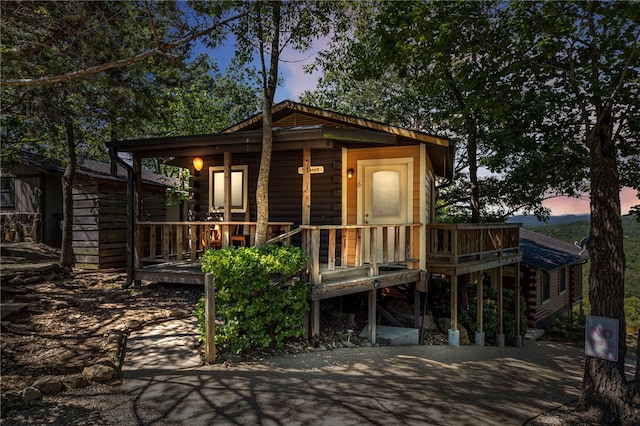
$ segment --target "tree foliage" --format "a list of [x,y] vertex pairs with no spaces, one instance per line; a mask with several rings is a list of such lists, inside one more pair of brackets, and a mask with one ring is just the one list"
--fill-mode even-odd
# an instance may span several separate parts
[[102,142],[108,134],[121,133],[157,110],[162,99],[152,95],[166,81],[178,81],[185,67],[183,60],[188,51],[185,47],[175,52],[175,57],[164,56],[150,60],[150,64],[125,68],[113,68],[84,79],[70,79],[57,80],[45,86],[27,87],[5,83],[23,79],[59,75],[135,55],[135,49],[145,45],[155,45],[161,38],[181,31],[175,24],[182,16],[176,3],[164,2],[158,4],[126,2],[58,2],[11,1],[2,3],[3,11],[1,46],[3,86],[2,90],[3,160],[22,149],[45,153],[64,162],[66,169],[62,179],[64,215],[60,264],[74,264],[72,244],[72,222],[73,202],[71,194],[78,154],[103,153]]
[[[279,80],[279,71],[280,55],[285,48],[291,48],[297,51],[304,51],[309,49],[314,39],[328,33],[330,25],[329,13],[335,8],[331,2],[302,1],[289,2],[277,1],[233,2],[231,8],[242,15],[242,19],[228,26],[236,41],[235,59],[242,65],[257,62],[257,82],[262,92],[262,107],[263,139],[256,193],[257,224],[256,229],[256,244],[261,245],[266,242],[269,216],[269,203],[268,194],[273,138],[271,113],[275,95]],[[201,13],[216,13],[219,6],[215,3],[203,2],[194,4],[194,8]]]
[[[503,147],[502,151],[507,173],[520,174],[520,158],[530,158],[529,178],[548,182],[559,167],[551,168],[547,166],[563,164],[562,169],[576,181],[589,182],[591,202],[591,227],[588,247],[591,261],[589,276],[589,291],[593,314],[618,319],[624,326],[624,276],[625,262],[619,192],[622,184],[627,182],[638,188],[640,181],[631,182],[624,164],[637,163],[640,152],[639,130],[637,119],[640,71],[640,3],[608,3],[591,1],[580,3],[517,3],[508,9],[509,27],[518,36],[511,38],[506,50],[520,59],[514,72],[529,74],[538,81],[545,83],[546,93],[541,94],[539,102],[544,102],[546,109],[543,117],[532,130],[536,144],[532,146]],[[631,404],[624,374],[625,331],[622,325],[619,337],[620,345],[617,363],[587,356],[580,406],[600,408],[603,423],[632,424]]]
[[[640,3],[634,2],[383,2],[370,7],[369,23],[346,31],[351,37],[339,36],[329,52],[320,58],[322,66],[330,71],[331,91],[342,74],[347,80],[380,79],[391,73],[411,81],[407,86],[421,94],[421,110],[431,116],[436,130],[448,129],[464,144],[469,176],[468,189],[472,220],[477,220],[481,189],[487,196],[484,208],[492,212],[508,211],[507,206],[542,214],[541,201],[546,197],[558,194],[571,195],[586,191],[590,193],[592,214],[589,249],[592,262],[589,283],[594,314],[618,319],[624,324],[624,257],[619,192],[622,185],[640,187],[639,98]],[[603,422],[631,422],[622,362],[626,348],[621,344],[618,363],[588,357],[580,406],[601,408]],[[476,174],[475,165],[483,165],[496,174],[485,181]],[[450,185],[453,194],[464,193],[464,185]],[[339,74],[346,63],[350,67],[346,73]],[[622,326],[620,340],[625,341]]]
[[[487,160],[493,153],[490,143],[504,133],[499,123],[507,120],[506,116],[514,113],[509,101],[520,95],[520,86],[501,84],[514,58],[503,57],[490,47],[506,37],[505,29],[497,24],[499,8],[492,2],[380,2],[373,6],[369,4],[357,8],[357,27],[347,27],[320,57],[317,65],[326,72],[316,91],[305,94],[304,100],[317,105],[333,107],[345,113],[351,101],[366,98],[362,104],[351,108],[367,117],[449,137],[457,146],[455,180],[450,182],[440,182],[438,214],[455,211],[456,216],[471,221],[502,220],[517,210],[531,212],[543,217],[549,212],[541,206],[542,185],[528,181],[506,181],[499,173],[489,174],[490,165]],[[510,140],[515,143],[524,138],[524,133],[512,128]],[[519,112],[520,118],[524,119],[524,112]]]

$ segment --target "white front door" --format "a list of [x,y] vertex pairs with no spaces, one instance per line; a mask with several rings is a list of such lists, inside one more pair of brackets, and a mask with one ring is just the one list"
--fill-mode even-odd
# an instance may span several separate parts
[[[390,225],[397,224],[411,223],[413,207],[412,186],[413,158],[401,158],[397,159],[367,160],[358,161],[358,218],[359,224],[368,224],[375,225],[386,224]],[[394,233],[393,228],[387,228],[388,248],[387,256],[390,261],[394,258]],[[383,244],[382,229],[378,229],[376,237],[376,243],[379,263],[383,261]],[[365,229],[364,236],[364,255],[365,261],[370,261],[369,232]],[[400,233],[400,260],[404,259],[405,231],[403,227]]]

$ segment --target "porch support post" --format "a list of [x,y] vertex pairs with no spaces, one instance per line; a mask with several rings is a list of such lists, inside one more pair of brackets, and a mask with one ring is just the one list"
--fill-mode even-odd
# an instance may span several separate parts
[[448,331],[448,344],[455,347],[459,347],[460,343],[459,333],[457,321],[457,310],[458,293],[458,278],[456,274],[451,277],[451,327]]
[[483,307],[484,303],[483,286],[483,276],[482,272],[480,273],[474,273],[476,281],[477,291],[477,330],[474,335],[474,341],[475,345],[480,346],[484,346],[485,342],[485,334],[483,330]]
[[216,318],[215,311],[215,280],[211,274],[205,274],[205,356],[207,363],[211,364],[215,363],[217,352],[216,354],[215,335],[216,331],[215,318]]
[[504,347],[505,341],[505,337],[503,329],[503,270],[500,266],[497,270],[497,298],[498,320],[498,333],[496,337],[496,342],[498,347]]
[[[231,221],[231,199],[232,201],[231,192],[231,163],[232,161],[230,152],[224,152],[224,167],[223,171],[224,177],[224,202],[223,217],[225,222]],[[229,225],[225,225],[221,228],[222,234],[222,247],[224,248],[229,247],[230,241]]]
[[302,200],[302,225],[310,225],[311,191],[311,175],[310,171],[311,165],[311,148],[303,148],[303,177]]
[[[136,270],[142,267],[142,263],[144,243],[144,237],[141,229],[139,225],[141,214],[142,188],[142,171],[141,158],[134,155],[132,163],[133,173],[133,210],[134,232],[134,275]],[[141,280],[134,280],[134,285],[141,285]]]
[[[309,256],[310,278],[312,285],[320,285],[319,256],[319,230],[306,230],[302,234],[302,248],[307,251]],[[311,184],[311,177],[310,173],[311,161],[311,148],[303,148],[302,181],[302,210],[301,225],[310,225]],[[311,317],[311,336],[314,342],[319,339],[320,331],[320,300],[315,300],[311,302],[311,309],[309,314]]]
[[516,265],[516,292],[515,296],[516,300],[515,301],[516,326],[515,347],[522,347],[523,343],[521,332],[520,314],[520,261]]
[[310,302],[311,329],[311,333],[312,341],[316,342],[319,341],[320,329],[320,300],[314,300]]
[[376,305],[377,303],[377,289],[373,289],[368,291],[368,314],[369,334],[368,338],[372,345],[376,345],[377,321]]

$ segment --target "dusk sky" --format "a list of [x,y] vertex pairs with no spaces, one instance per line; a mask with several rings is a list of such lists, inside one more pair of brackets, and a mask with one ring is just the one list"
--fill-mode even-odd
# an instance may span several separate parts
[[[552,209],[552,215],[581,214],[589,214],[590,210],[588,197],[582,198],[581,199],[564,197],[558,197],[545,201],[543,205]],[[637,195],[636,191],[630,188],[623,188],[620,195],[621,199],[621,212],[623,215],[628,214],[630,207],[636,205],[640,205],[640,200]]]

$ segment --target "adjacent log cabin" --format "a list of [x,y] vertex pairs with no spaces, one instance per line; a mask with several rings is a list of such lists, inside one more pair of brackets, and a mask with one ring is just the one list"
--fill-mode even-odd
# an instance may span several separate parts
[[[519,261],[518,225],[451,226],[446,228],[433,224],[436,177],[452,178],[454,147],[446,138],[337,113],[289,101],[273,106],[273,146],[269,196],[270,226],[274,242],[284,241],[302,246],[310,255],[309,272],[312,335],[320,334],[319,309],[321,300],[349,294],[367,292],[369,296],[370,341],[375,342],[376,292],[382,288],[410,284],[419,292],[426,292],[428,275],[435,273],[453,276],[502,267]],[[262,115],[258,114],[216,134],[115,141],[107,142],[114,159],[123,152],[133,158],[133,203],[135,226],[132,280],[151,280],[201,284],[205,282],[198,260],[205,249],[254,243],[256,213],[255,196],[262,144]],[[155,222],[144,219],[144,195],[140,193],[140,160],[149,157],[171,157],[171,164],[189,168],[193,177],[190,183],[189,220],[182,222]]]
[[[79,161],[73,186],[73,246],[76,262],[75,266],[84,269],[99,269],[122,268],[127,264],[126,250],[127,234],[126,171],[120,166],[112,171],[111,164],[87,159]],[[8,188],[3,197],[2,214],[2,240],[7,242],[22,239],[41,242],[53,247],[61,247],[62,195],[61,177],[65,166],[56,161],[24,151],[19,157],[19,162],[10,170],[2,170],[3,187]],[[175,183],[172,179],[144,170],[142,191],[146,206],[145,213],[148,220],[167,221],[166,187]]]
[[550,317],[558,313],[566,312],[582,300],[583,265],[588,261],[587,251],[581,247],[524,229],[521,229],[520,244],[523,258],[521,266],[522,274],[521,282],[522,292],[526,302],[526,314],[529,326],[533,328],[542,328]]

